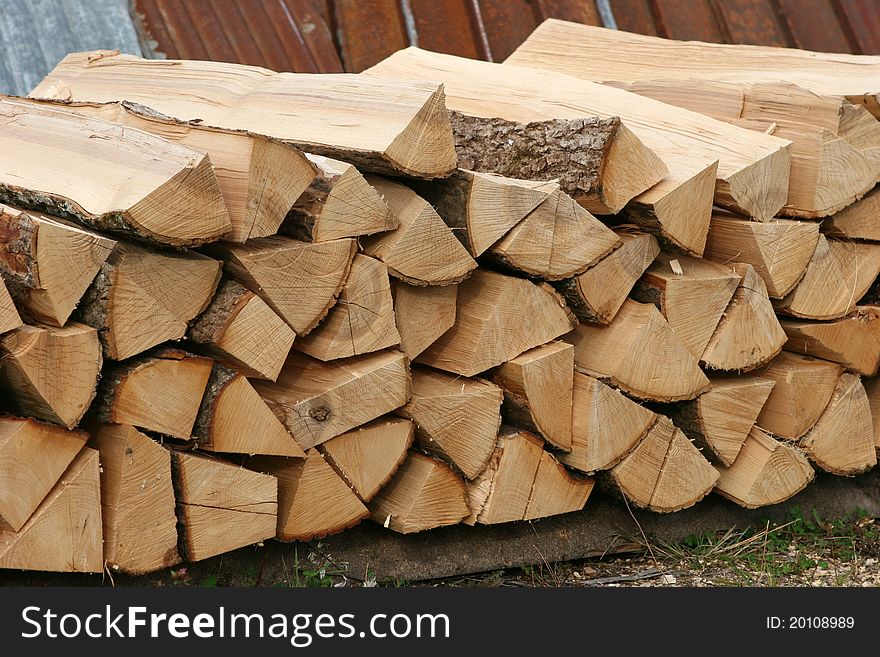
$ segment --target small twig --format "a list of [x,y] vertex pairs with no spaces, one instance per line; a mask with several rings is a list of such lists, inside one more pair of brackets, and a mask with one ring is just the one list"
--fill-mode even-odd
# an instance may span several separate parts
[[671,574],[675,576],[685,575],[684,571],[675,571],[672,573],[664,573],[659,570],[651,569],[642,572],[630,575],[612,576],[597,578],[586,580],[580,580],[579,584],[583,585],[602,584],[637,581],[641,580],[654,578],[666,574]]

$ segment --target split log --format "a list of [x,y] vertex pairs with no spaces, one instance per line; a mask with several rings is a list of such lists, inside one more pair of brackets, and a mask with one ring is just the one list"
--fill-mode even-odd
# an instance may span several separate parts
[[456,313],[457,285],[435,286],[413,286],[400,281],[392,281],[392,292],[394,303],[394,313],[397,330],[400,336],[401,348],[409,359],[413,360],[455,324]]
[[700,357],[701,364],[709,369],[741,372],[750,371],[765,364],[778,355],[786,341],[786,336],[776,316],[764,282],[751,264],[735,263],[731,267],[741,278],[739,285]]
[[660,249],[656,239],[651,235],[622,228],[616,231],[623,244],[581,275],[553,284],[564,295],[569,306],[581,321],[603,324],[607,324],[611,322],[639,278],[659,253]]
[[19,328],[23,325],[21,318],[2,278],[0,278],[0,334]]
[[880,456],[880,378],[873,378],[863,381],[863,386],[868,397],[872,420],[873,427],[874,443],[879,458]]
[[476,477],[484,468],[494,448],[501,421],[500,411],[503,395],[499,387],[485,380],[463,378],[423,367],[413,367],[412,372],[412,398],[408,403],[397,410],[397,414],[413,421],[416,426],[415,437],[421,448],[448,461],[469,479]]
[[197,344],[211,356],[231,366],[250,377],[272,380],[276,379],[294,343],[295,333],[260,297],[240,284],[230,279],[223,279],[209,306],[188,326],[187,337],[191,342]]
[[757,419],[757,426],[772,434],[791,440],[798,440],[813,426],[822,414],[834,394],[836,384],[843,370],[841,366],[830,362],[783,351],[765,368],[757,372],[760,377],[776,382]]
[[19,532],[28,519],[55,485],[86,442],[88,435],[82,431],[69,431],[57,426],[28,419],[0,416],[0,531]]
[[401,340],[395,322],[395,317],[387,267],[381,261],[356,253],[352,262],[349,275],[334,306],[323,321],[305,337],[296,342],[295,348],[320,360],[326,361],[364,354],[399,345]]
[[171,476],[171,457],[168,451],[130,425],[91,425],[92,436],[89,445],[100,452],[102,513],[104,544],[104,561],[110,568],[132,574],[146,573],[169,567],[181,561],[177,549],[177,520],[175,512],[175,499]]
[[368,510],[357,496],[327,462],[317,449],[309,449],[304,459],[255,458],[247,461],[247,467],[272,474],[278,480],[278,516],[276,539],[283,541],[306,541],[318,539],[340,532],[357,524],[369,515]]
[[307,159],[317,168],[318,176],[293,205],[280,228],[279,232],[304,242],[318,242],[350,237],[364,236],[396,229],[400,223],[376,191],[353,165],[326,157],[308,154]]
[[[688,111],[620,90],[549,71],[478,61],[410,48],[395,53],[367,71],[372,75],[408,79],[423,77],[428,70],[432,77],[443,82],[448,109],[475,116],[496,117],[523,122],[557,119],[609,118],[617,115],[640,141],[659,156],[670,170],[691,173],[690,180],[699,177],[711,163],[718,161],[715,189],[715,202],[761,220],[771,219],[786,201],[790,160],[790,142],[740,128]],[[694,189],[689,186],[679,192],[687,197],[688,205],[694,198]],[[669,199],[676,205],[685,202],[685,198]],[[628,163],[620,171],[630,171]],[[696,162],[700,171],[693,171]]]
[[239,454],[255,454],[300,457],[306,456],[302,449],[245,377],[241,373],[214,363],[192,430],[192,435],[196,440],[200,449],[212,452]]
[[408,183],[420,196],[427,200],[473,257],[478,257],[504,236],[527,215],[547,199],[551,192],[559,187],[556,183],[510,178],[494,174],[459,169],[447,179],[426,182],[413,180]]
[[88,448],[83,448],[27,522],[18,532],[0,531],[0,568],[62,572],[78,572],[101,573],[103,568],[100,477],[98,452]]
[[710,492],[719,478],[719,473],[701,454],[685,434],[666,417],[661,415],[638,446],[617,465],[609,471],[611,479],[623,495],[636,506],[663,513],[677,511],[694,505]]
[[96,330],[70,321],[64,328],[43,325],[35,326],[25,325],[0,337],[0,383],[6,389],[7,407],[19,415],[31,416],[72,429],[78,424],[95,396],[102,363],[101,348]]
[[391,480],[370,503],[369,508],[373,520],[396,532],[407,534],[449,525],[457,524],[469,515],[466,490],[463,480],[446,464],[417,452],[411,452]]
[[819,239],[819,227],[817,223],[780,220],[758,223],[725,214],[716,214],[712,217],[704,254],[705,258],[722,263],[740,262],[751,264],[765,282],[770,298],[781,299],[793,289],[803,277],[814,253]]
[[586,473],[591,473],[613,467],[638,445],[658,419],[655,413],[626,397],[619,391],[590,376],[577,372],[574,376],[572,426],[572,444],[570,452],[559,454],[559,458],[564,464]]
[[365,239],[363,243],[364,253],[384,262],[393,276],[413,285],[446,285],[461,281],[476,267],[476,263],[429,203],[410,188],[377,176],[366,176],[367,181],[376,189],[399,222],[399,227],[391,232]]
[[190,439],[199,410],[212,370],[212,360],[176,349],[166,348],[149,355],[136,358],[106,369],[103,375],[93,410],[96,419],[105,423],[126,424],[185,440]]
[[584,118],[519,122],[491,116],[472,115],[452,110],[451,118],[456,150],[461,168],[522,179],[543,181],[556,180],[564,192],[572,196],[589,211],[599,214],[616,214],[633,198],[659,182],[668,172],[666,166],[655,153],[646,147],[617,116],[602,118],[591,116]]
[[[528,281],[480,269],[458,286],[455,324],[419,356],[416,361],[447,371],[466,376],[473,376],[510,360],[532,348],[548,342],[570,331],[572,327],[572,320],[566,312],[564,301],[550,287],[536,285]],[[514,308],[518,310],[514,315],[509,311]]]
[[410,378],[406,356],[398,351],[385,351],[325,363],[296,352],[291,353],[276,383],[261,381],[252,382],[255,388],[303,449],[308,449],[400,407],[410,399]]
[[838,363],[851,370],[866,376],[875,376],[880,368],[880,308],[873,306],[858,306],[854,311],[840,319],[827,322],[818,322],[806,320],[780,319],[780,323],[788,338],[785,347],[788,351],[808,355]]
[[551,454],[545,451],[542,455],[527,508],[523,519],[528,521],[583,510],[596,482],[592,479],[574,476]]
[[570,197],[557,189],[487,251],[487,258],[517,272],[545,280],[561,280],[582,273],[613,251],[621,242],[617,235],[599,221]]
[[298,336],[305,335],[323,319],[334,304],[348,277],[357,245],[354,239],[342,239],[325,242],[307,243],[284,237],[254,239],[243,245],[223,244],[211,248],[211,253],[224,260],[226,273],[261,297],[276,313],[282,317]]
[[[125,98],[177,118],[199,117],[205,124],[232,129],[243,129],[277,138],[306,151],[345,160],[372,171],[430,178],[447,176],[457,164],[442,86],[436,83],[375,80],[364,76],[276,73],[262,68],[226,63],[176,60],[159,62],[107,50],[70,54],[32,91],[31,96],[102,102]],[[353,113],[361,119],[351,122]]]
[[612,323],[606,326],[580,324],[564,339],[575,346],[575,363],[578,368],[595,377],[607,380],[624,391],[640,399],[663,402],[679,401],[693,398],[708,388],[709,382],[698,366],[697,359],[688,350],[686,345],[652,304],[643,304],[628,299],[621,307]]
[[700,358],[713,335],[724,312],[741,282],[740,276],[729,267],[701,259],[663,253],[659,256],[643,275],[633,290],[632,297],[639,301],[656,305],[670,326],[681,339],[694,357]]
[[262,541],[275,535],[278,506],[278,485],[274,476],[257,473],[234,464],[191,452],[171,450],[172,477],[177,505],[180,555],[187,561],[198,561]]
[[80,321],[98,330],[106,359],[122,360],[138,354],[166,341],[179,339],[185,335],[188,322],[204,311],[212,299],[221,275],[221,263],[195,252],[160,252],[134,245],[119,242],[85,294],[74,316]]
[[845,316],[854,309],[859,299],[868,291],[880,272],[880,245],[827,239],[821,234],[816,249],[803,278],[789,294],[775,305],[777,312],[796,317],[811,319],[835,319]]
[[692,401],[683,402],[671,411],[671,417],[679,428],[700,448],[710,461],[727,466],[734,464],[742,448],[774,386],[775,381],[753,376],[712,378],[710,389]]
[[821,415],[813,426],[800,440],[800,446],[817,466],[833,474],[847,476],[860,474],[875,467],[877,460],[870,403],[858,374],[844,373],[839,377],[830,400]]
[[[28,212],[0,204],[0,235],[5,246],[0,255],[0,271],[16,301],[33,319],[58,326],[63,326],[115,246],[114,241],[40,213]],[[8,324],[0,319],[1,333]]]
[[241,243],[248,239],[272,235],[276,233],[290,208],[304,192],[316,175],[315,168],[299,150],[278,140],[240,130],[232,130],[208,126],[200,120],[184,121],[168,117],[140,104],[124,101],[107,103],[31,100],[29,102],[52,106],[83,116],[137,129],[208,154],[229,216],[231,230],[223,239]]
[[414,437],[414,425],[409,419],[390,418],[382,418],[334,438],[322,444],[318,448],[328,462],[363,502],[369,502],[391,478],[406,457]]
[[508,422],[536,433],[553,446],[564,451],[570,451],[572,444],[572,395],[574,371],[574,351],[571,344],[556,342],[530,350],[500,366],[492,375],[493,382],[500,386],[504,393],[502,413]]
[[865,240],[875,242],[880,241],[880,222],[876,221],[880,213],[880,188],[867,193],[863,198],[844,209],[827,218],[821,225],[823,232],[829,237],[846,240]]
[[96,229],[161,244],[176,246],[192,246],[215,241],[230,232],[231,224],[210,159],[205,153],[140,131],[134,131],[104,121],[86,118],[65,111],[0,97],[0,136],[3,140],[5,155],[0,173],[0,202],[69,218]]
[[757,508],[784,502],[805,488],[815,478],[815,473],[803,452],[795,447],[775,439],[757,427],[753,427],[743,444],[735,461],[729,466],[718,466],[720,475],[714,491],[745,508]]

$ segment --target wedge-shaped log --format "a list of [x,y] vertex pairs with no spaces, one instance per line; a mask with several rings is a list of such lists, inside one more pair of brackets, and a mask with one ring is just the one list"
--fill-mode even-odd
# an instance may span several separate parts
[[85,294],[75,316],[80,321],[99,330],[106,358],[122,360],[143,352],[165,341],[179,339],[185,335],[188,322],[204,311],[212,299],[221,275],[221,262],[193,252],[161,252],[127,243],[119,242]]
[[5,155],[0,173],[0,201],[73,219],[94,228],[156,243],[174,246],[190,246],[215,241],[230,232],[231,224],[210,159],[205,153],[143,132],[99,120],[86,118],[61,110],[6,98],[0,100],[0,136],[3,140]]
[[540,204],[544,202],[558,186],[555,182],[545,182],[504,177],[497,174],[458,169],[453,175],[443,180],[427,181],[412,180],[408,183],[422,197],[429,202],[473,257],[478,257],[508,233],[511,229]]
[[712,218],[708,235],[704,257],[722,263],[740,262],[751,264],[764,281],[770,298],[781,299],[793,289],[804,275],[812,257],[819,239],[819,228],[817,223],[780,220],[760,224],[727,214],[715,214]]
[[587,209],[598,214],[617,214],[631,199],[660,181],[668,172],[666,165],[633,134],[616,116],[569,119],[563,118],[523,123],[494,116],[488,117],[453,111],[451,119],[460,166],[467,169],[538,181],[557,180],[562,190],[573,197]]
[[212,248],[211,253],[224,260],[227,274],[261,297],[300,336],[307,334],[323,319],[334,304],[348,277],[357,246],[354,239],[344,239],[313,243],[302,242],[285,237],[272,237],[253,240],[244,245],[223,244]]
[[572,345],[562,342],[555,342],[526,352],[499,367],[492,375],[492,380],[504,390],[503,414],[507,421],[537,434],[558,449],[570,451],[572,443],[572,394],[574,371],[574,351]]
[[640,443],[654,424],[657,418],[655,413],[626,397],[619,391],[592,377],[575,371],[573,389],[572,444],[570,452],[559,454],[559,458],[564,464],[586,473],[591,473],[613,467]]
[[0,530],[0,568],[61,572],[80,572],[99,573],[103,571],[100,473],[98,452],[88,448],[83,448],[27,522],[18,532]]
[[[544,344],[572,330],[572,321],[566,312],[564,300],[548,286],[540,286],[528,281],[480,269],[458,286],[455,324],[420,355],[416,361],[447,371],[467,376],[473,376],[510,360],[531,348]],[[509,311],[513,308],[517,309],[516,317]],[[520,321],[521,316],[529,318],[528,322]]]
[[278,506],[278,488],[275,476],[258,473],[228,462],[196,453],[173,450],[171,454],[172,475],[177,504],[180,555],[187,561],[197,561],[271,538],[275,535]]
[[213,357],[251,377],[272,380],[276,379],[294,343],[295,333],[261,298],[237,282],[230,279],[223,279],[209,306],[188,327],[187,338]]
[[208,154],[229,216],[231,231],[223,238],[236,242],[275,234],[290,209],[316,176],[315,168],[301,151],[278,140],[240,130],[232,130],[209,126],[199,120],[183,121],[165,116],[142,105],[125,101],[105,103],[31,100],[32,103],[48,104],[79,115],[137,129]]
[[171,455],[166,449],[130,425],[115,424],[90,425],[92,436],[88,445],[100,452],[101,469],[102,513],[104,544],[104,560],[111,569],[133,574],[143,574],[172,566],[180,561],[177,548],[177,519],[175,511],[175,498],[171,475]]
[[417,452],[411,452],[390,481],[371,502],[369,506],[371,516],[374,521],[402,534],[412,533],[458,523],[469,515],[465,482],[449,466],[442,462]]
[[397,330],[400,336],[401,348],[410,360],[413,360],[454,325],[456,314],[457,285],[435,286],[414,286],[398,281],[392,281],[392,291],[394,303],[394,313]]
[[515,226],[499,241],[489,249],[487,257],[503,266],[526,275],[547,280],[561,280],[583,272],[606,256],[621,243],[616,235],[570,197],[557,189]]
[[803,452],[796,447],[774,439],[758,427],[753,427],[743,444],[735,461],[729,466],[718,466],[720,475],[715,491],[741,506],[748,508],[757,508],[784,502],[805,488],[815,478],[815,473]]
[[301,457],[305,455],[302,449],[243,374],[215,363],[211,371],[192,431],[200,449],[213,452],[240,454],[252,454]]
[[0,278],[0,334],[13,330],[22,326],[23,322],[2,278]]
[[85,444],[88,436],[84,431],[69,431],[57,426],[40,422],[30,419],[2,416],[0,420],[0,531],[19,531],[49,492]]
[[827,218],[821,225],[823,231],[827,236],[840,239],[865,240],[875,242],[880,241],[880,222],[876,221],[880,213],[880,190],[876,189],[867,194],[860,200]]
[[873,378],[864,380],[863,385],[868,397],[872,420],[875,447],[877,451],[878,457],[880,457],[880,379],[876,378]]
[[610,382],[624,391],[640,399],[667,402],[691,399],[707,389],[709,382],[698,366],[697,359],[689,352],[685,343],[668,324],[656,307],[651,304],[643,304],[628,299],[621,307],[613,322],[606,326],[580,324],[564,339],[575,346],[575,362],[577,367],[587,373]]
[[[157,62],[109,50],[69,54],[34,90],[30,96],[104,102],[122,98],[148,106],[167,115],[183,119],[197,117],[207,124],[272,136],[312,153],[343,159],[371,170],[429,178],[442,177],[455,169],[456,159],[442,86],[436,83],[377,80],[363,76],[277,73],[261,68],[228,63],[192,61]],[[359,121],[350,121],[353,114],[360,116]]]
[[862,473],[874,467],[877,460],[870,403],[858,374],[843,373],[838,380],[832,396],[822,414],[813,426],[800,440],[800,446],[817,466],[833,474],[850,476]]
[[843,369],[840,365],[806,356],[783,351],[765,368],[756,373],[761,377],[776,382],[757,419],[757,426],[772,434],[791,440],[800,439],[819,419],[834,394],[835,388]]
[[[5,247],[0,255],[0,273],[4,277],[15,300],[33,319],[58,326],[63,326],[117,243],[112,240],[84,230],[66,222],[38,212],[27,212],[0,204],[0,231]],[[0,333],[7,323],[0,319]]]
[[363,175],[352,164],[308,153],[307,158],[317,168],[318,176],[294,203],[279,231],[301,241],[315,242],[368,235],[396,229],[399,225],[399,220],[390,210],[376,191],[365,179]]
[[[790,142],[733,126],[687,110],[680,109],[642,97],[636,99],[628,92],[549,71],[483,62],[409,48],[397,52],[370,69],[369,74],[412,80],[427,73],[443,82],[448,108],[470,115],[524,122],[552,119],[577,119],[618,116],[640,141],[659,156],[671,171],[676,171],[679,162],[686,161],[681,171],[689,173],[689,180],[699,177],[706,167],[718,160],[715,189],[715,203],[735,208],[762,221],[771,218],[786,201],[790,161]],[[693,199],[693,188],[680,190]],[[696,162],[700,171],[693,171]]]
[[523,520],[531,520],[579,511],[583,509],[596,483],[593,479],[575,476],[571,473],[551,454],[545,451],[542,455],[525,515]]
[[675,332],[684,342],[693,356],[700,358],[741,281],[740,276],[729,267],[701,259],[682,256],[676,256],[664,253],[659,256],[643,275],[633,291],[633,298],[642,302],[655,304]]
[[677,511],[694,505],[710,492],[719,478],[719,473],[702,455],[684,433],[665,416],[660,416],[641,443],[617,465],[609,471],[611,479],[625,497],[636,506],[663,513]]
[[325,458],[362,501],[369,502],[391,478],[406,457],[414,438],[414,423],[406,419],[388,417],[379,419],[327,441],[318,448]]
[[212,360],[176,349],[161,349],[150,355],[142,356],[106,369],[102,378],[93,411],[98,420],[106,423],[125,424],[182,439],[189,439],[212,371]]
[[775,381],[753,376],[711,378],[711,388],[696,399],[679,404],[670,414],[677,426],[703,450],[703,454],[713,462],[729,466],[735,463],[741,448],[755,424],[757,418],[775,385]]
[[401,340],[397,329],[387,266],[380,261],[357,253],[353,260],[348,278],[340,293],[336,304],[321,323],[306,336],[297,341],[295,348],[316,358],[325,361],[364,354],[399,345]]
[[733,263],[730,268],[741,277],[739,285],[700,357],[701,364],[708,369],[743,372],[752,370],[767,363],[779,353],[786,341],[786,336],[776,316],[765,285],[753,266],[745,263]]
[[0,337],[0,384],[6,389],[7,407],[20,415],[30,416],[73,429],[78,424],[94,398],[102,364],[101,348],[96,330],[84,325],[70,321],[65,327],[59,328],[46,325],[31,326],[25,325]]
[[416,424],[415,436],[421,448],[448,461],[469,479],[476,477],[484,468],[495,446],[495,441],[501,422],[502,389],[484,379],[469,379],[455,376],[429,368],[415,366],[412,370],[412,399],[395,413],[411,420]]
[[836,319],[844,316],[854,309],[859,299],[868,291],[880,272],[880,244],[859,243],[827,239],[821,234],[816,249],[803,277],[794,289],[774,306],[778,312],[796,317],[823,320]]
[[364,253],[382,261],[388,266],[390,274],[412,285],[446,285],[461,281],[476,267],[476,263],[429,203],[409,187],[377,176],[367,176],[367,180],[381,196],[399,221],[399,227],[393,231],[364,240]]
[[354,492],[333,469],[317,449],[308,449],[305,459],[262,458],[250,459],[246,467],[271,474],[278,479],[278,494],[279,508],[276,538],[282,541],[308,541],[339,532],[357,524],[369,515],[368,510]]
[[854,311],[840,319],[824,322],[781,318],[780,323],[788,338],[785,346],[786,350],[832,361],[865,376],[875,376],[880,368],[880,309],[875,306],[858,306]]
[[649,234],[641,233],[627,229],[618,229],[617,233],[622,242],[621,246],[606,256],[596,264],[578,276],[555,283],[555,288],[563,294],[569,306],[581,321],[603,324],[607,324],[611,322],[639,278],[660,252],[656,238]]
[[399,351],[385,351],[325,363],[296,352],[291,353],[276,383],[261,381],[252,382],[255,388],[303,449],[308,449],[404,405],[410,399],[410,377],[406,356]]

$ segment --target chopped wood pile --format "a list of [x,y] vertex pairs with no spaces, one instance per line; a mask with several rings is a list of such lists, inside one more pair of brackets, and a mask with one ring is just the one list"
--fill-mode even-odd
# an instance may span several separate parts
[[[359,75],[291,74],[225,63],[145,60],[108,51],[70,54],[26,98],[0,97],[0,567],[19,569],[143,573],[262,542],[314,540],[370,520],[396,532],[523,521],[583,510],[596,487],[641,508],[663,513],[690,507],[714,492],[748,509],[782,502],[809,485],[817,470],[850,477],[875,467],[880,444],[880,226],[880,108],[873,59],[676,42],[548,20],[502,65],[409,48]],[[804,56],[816,66],[813,77],[794,72]]]

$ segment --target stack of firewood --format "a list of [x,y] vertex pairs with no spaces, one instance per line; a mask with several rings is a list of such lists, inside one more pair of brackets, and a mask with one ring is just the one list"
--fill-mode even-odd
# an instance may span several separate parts
[[724,58],[691,43],[685,55],[672,43],[549,20],[503,65],[407,49],[360,75],[281,74],[227,63],[151,61],[105,51],[68,55],[27,98],[0,98],[0,357],[0,568],[143,573],[267,540],[309,541],[369,519],[403,534],[448,525],[532,520],[583,509],[596,483],[637,506],[664,513],[692,506],[713,490],[748,508],[781,502],[806,487],[817,469],[852,476],[875,466],[880,386],[860,378],[877,375],[880,353],[880,299],[880,194],[870,193],[880,174],[880,113],[868,79],[880,66],[867,61],[864,75],[830,57],[810,62],[832,88],[819,90],[782,73],[798,53],[742,47]]

